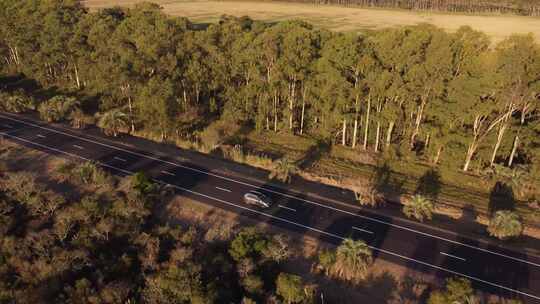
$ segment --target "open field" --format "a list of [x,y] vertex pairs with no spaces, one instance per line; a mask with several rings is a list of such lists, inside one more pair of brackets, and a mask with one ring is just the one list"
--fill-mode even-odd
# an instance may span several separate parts
[[[417,12],[394,10],[351,8],[332,6],[319,6],[304,4],[263,2],[203,1],[163,0],[151,1],[161,5],[166,13],[177,16],[184,16],[195,22],[215,22],[223,14],[238,16],[247,15],[254,19],[269,21],[277,21],[296,18],[300,18],[317,26],[337,31],[353,31],[365,29],[378,29],[403,25],[412,25],[422,23],[430,23],[453,32],[462,25],[468,25],[477,30],[485,32],[496,42],[515,33],[524,34],[531,33],[540,41],[540,18],[515,16],[479,16]],[[95,9],[117,5],[130,6],[143,0],[87,0],[82,2],[90,8]]]

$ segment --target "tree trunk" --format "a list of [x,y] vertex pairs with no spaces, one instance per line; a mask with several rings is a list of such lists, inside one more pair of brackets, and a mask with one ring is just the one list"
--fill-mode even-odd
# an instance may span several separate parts
[[74,69],[76,84],[78,89],[82,88],[81,87],[77,65],[78,64],[74,63]]
[[419,133],[419,128],[422,120],[425,103],[423,100],[420,105],[418,107],[418,111],[415,122],[415,128],[411,136],[410,143],[411,148],[414,147],[416,137]]
[[277,132],[278,117],[277,108],[277,101],[278,97],[277,96],[277,92],[274,92],[274,132]]
[[290,85],[290,89],[289,108],[290,113],[289,118],[289,129],[292,130],[293,130],[294,117],[294,103],[296,88],[296,81],[293,81],[292,85]]
[[133,109],[131,96],[128,96],[128,104],[130,115],[131,133],[133,134],[135,131],[135,126],[134,122]]
[[470,145],[467,152],[466,158],[463,169],[464,172],[468,171],[470,164],[475,152],[476,152],[477,146],[476,138],[474,138],[472,143]]
[[440,146],[437,151],[436,155],[433,162],[434,165],[437,165],[439,161],[441,153],[442,153],[443,147],[444,146]]
[[499,148],[504,134],[507,127],[507,126],[508,125],[504,124],[500,126],[497,138],[497,141],[494,147],[491,159],[490,165],[493,166],[495,162],[496,156],[497,153]]
[[345,146],[346,146],[346,127],[347,127],[346,123],[346,119],[343,119],[343,123],[342,136],[342,145]]
[[357,93],[355,101],[355,113],[354,126],[352,144],[352,145],[353,150],[356,146],[357,140],[358,122],[358,114],[359,110],[358,108],[359,96]]
[[380,127],[380,122],[378,121],[377,120],[376,135],[375,152],[378,152],[379,148],[379,143],[380,131],[381,125]]
[[390,121],[389,124],[387,131],[386,142],[386,147],[389,147],[391,143],[391,139],[393,130],[395,124],[394,121]]
[[301,136],[303,133],[304,124],[305,110],[305,106],[306,92],[307,88],[305,86],[303,91],[302,98],[302,107],[301,114],[300,131]]
[[368,139],[369,131],[370,109],[371,111],[371,98],[372,97],[368,96],[368,103],[367,107],[366,120],[364,136],[363,147],[365,151],[367,148]]
[[520,137],[516,136],[515,137],[512,150],[511,153],[508,163],[508,167],[511,167],[513,163],[514,158],[516,153],[517,148],[519,144],[519,138]]

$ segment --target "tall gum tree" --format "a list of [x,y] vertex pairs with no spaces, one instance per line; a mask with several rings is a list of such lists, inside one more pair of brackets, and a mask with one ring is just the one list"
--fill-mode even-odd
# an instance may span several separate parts
[[[496,140],[493,147],[490,162],[491,166],[495,163],[498,152],[504,137],[511,125],[514,113],[518,114],[516,118],[519,121],[517,129],[519,134],[520,125],[524,124],[528,115],[534,111],[538,102],[538,95],[540,92],[540,49],[535,43],[532,35],[524,36],[514,35],[498,44],[496,50],[496,64],[495,73],[497,77],[497,94],[506,112],[504,118],[498,126]],[[509,163],[511,166],[519,141],[519,136],[517,133],[514,137],[512,152],[509,158]]]

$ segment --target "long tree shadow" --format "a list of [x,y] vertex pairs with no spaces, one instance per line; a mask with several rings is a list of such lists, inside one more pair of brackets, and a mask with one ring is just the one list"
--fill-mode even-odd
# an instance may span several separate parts
[[415,194],[420,194],[424,196],[428,197],[436,201],[441,190],[441,186],[440,175],[437,171],[433,169],[429,169],[421,176],[418,182],[418,185],[415,191]]
[[376,167],[375,172],[372,178],[372,181],[374,185],[376,190],[381,193],[393,195],[399,195],[403,193],[403,189],[404,181],[399,179],[398,176],[394,175],[388,163],[384,162],[383,164]]
[[331,149],[331,142],[326,139],[317,139],[315,144],[310,147],[305,153],[304,157],[297,162],[297,166],[302,170],[308,169],[321,159],[324,155],[329,153]]
[[488,211],[490,215],[491,215],[498,211],[503,210],[515,210],[516,201],[514,193],[512,187],[502,182],[496,182],[490,193]]

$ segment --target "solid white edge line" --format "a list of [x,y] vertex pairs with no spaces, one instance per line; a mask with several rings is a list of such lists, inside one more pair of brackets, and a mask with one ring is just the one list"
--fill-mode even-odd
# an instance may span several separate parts
[[[194,191],[175,185],[170,184],[156,179],[152,179],[155,181],[162,184],[168,185],[181,190],[187,192],[213,200],[258,214],[303,228],[313,231],[339,239],[344,240],[345,238],[332,233],[298,223],[266,213],[222,200],[205,194]],[[383,249],[368,245],[370,249],[411,261],[456,275],[462,276],[466,278],[492,286],[539,300],[540,300],[540,296],[530,294],[481,279],[441,267],[424,262]],[[110,168],[129,175],[135,174],[133,172],[96,161],[81,156],[27,140],[16,136],[5,134],[7,136],[34,145],[76,158],[88,161],[92,161],[101,166]]]
[[161,173],[171,176],[175,176],[176,175],[172,173],[167,171],[162,170]]
[[442,252],[440,252],[440,254],[453,258],[458,259],[464,261],[466,261],[466,259],[450,254]]
[[281,208],[295,212],[296,212],[296,210],[292,208],[285,206],[284,206],[280,204],[279,203],[278,207]]
[[104,143],[60,131],[6,116],[5,113],[1,117],[28,125],[43,129],[96,144],[120,151],[147,158],[153,160],[179,167],[233,182],[290,198],[305,202],[325,208],[368,220],[415,233],[445,241],[469,248],[496,255],[517,261],[538,267],[540,267],[540,264],[528,261],[523,259],[510,256],[505,254],[494,252],[490,250],[463,243],[427,233],[419,231],[403,226],[379,220],[322,204],[284,193],[266,188],[260,187],[247,183],[223,176],[218,175],[207,171],[200,170],[164,160],[155,157],[132,151]]
[[357,230],[363,232],[369,233],[370,234],[374,234],[374,232],[360,228],[353,226],[352,229]]
[[223,188],[216,186],[215,188],[222,191],[229,192],[229,193],[232,192],[231,190]]

